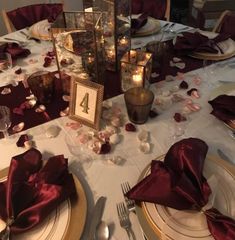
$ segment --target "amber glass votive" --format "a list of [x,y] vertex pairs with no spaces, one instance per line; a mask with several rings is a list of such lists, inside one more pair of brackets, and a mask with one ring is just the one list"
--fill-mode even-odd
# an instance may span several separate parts
[[124,93],[124,97],[127,109],[128,116],[130,121],[136,124],[141,124],[145,123],[148,119],[149,113],[151,109],[154,98],[154,96],[153,92],[147,89],[140,87],[133,87],[135,88],[131,88]]

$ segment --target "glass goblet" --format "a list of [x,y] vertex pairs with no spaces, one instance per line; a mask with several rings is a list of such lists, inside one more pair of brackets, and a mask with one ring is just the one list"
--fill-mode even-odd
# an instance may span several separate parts
[[6,106],[0,106],[0,130],[3,134],[5,139],[9,137],[8,131],[7,131],[11,125],[11,113],[10,109]]
[[8,53],[0,53],[0,71],[4,71],[3,72],[7,70],[12,68],[12,59],[10,54]]

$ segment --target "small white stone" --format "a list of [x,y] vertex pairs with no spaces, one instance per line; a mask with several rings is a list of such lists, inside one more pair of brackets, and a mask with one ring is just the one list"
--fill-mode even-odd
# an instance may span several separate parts
[[53,138],[57,136],[58,136],[59,132],[60,132],[60,128],[57,126],[53,125],[48,128],[47,129],[45,133],[47,138]]
[[173,86],[172,86],[170,90],[171,92],[175,92],[179,91],[179,86],[177,85]]
[[40,113],[45,111],[46,109],[45,105],[39,105],[38,108],[35,109],[35,112]]
[[177,62],[179,63],[175,63],[175,66],[180,69],[184,69],[186,65],[184,62]]
[[166,75],[165,80],[165,81],[170,82],[170,81],[174,81],[175,77],[174,79],[174,76],[170,75]]
[[177,57],[173,57],[173,62],[178,63],[176,62],[181,62],[183,60]]
[[111,135],[117,133],[118,131],[117,127],[111,126],[113,125],[110,125],[106,126],[105,130],[109,132]]
[[24,126],[25,126],[24,122],[20,122],[20,123],[16,125],[12,128],[13,132],[21,132],[19,131],[23,130]]
[[155,72],[154,71],[151,75],[152,78],[156,78],[161,74],[158,74]]
[[118,134],[114,133],[116,134],[111,135],[109,139],[110,144],[113,144],[114,145],[119,143],[121,139],[119,134]]
[[63,95],[62,98],[65,102],[69,102],[70,100],[70,96],[68,95]]
[[11,89],[6,87],[1,91],[2,96],[3,95],[6,95],[11,93]]
[[119,117],[112,117],[111,120],[111,125],[115,127],[120,127],[121,125],[121,121]]

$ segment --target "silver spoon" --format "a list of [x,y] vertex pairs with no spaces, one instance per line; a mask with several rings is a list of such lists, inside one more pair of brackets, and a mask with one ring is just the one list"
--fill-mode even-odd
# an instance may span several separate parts
[[108,240],[109,238],[109,229],[107,224],[105,223],[107,222],[101,221],[98,226],[96,232],[96,240]]

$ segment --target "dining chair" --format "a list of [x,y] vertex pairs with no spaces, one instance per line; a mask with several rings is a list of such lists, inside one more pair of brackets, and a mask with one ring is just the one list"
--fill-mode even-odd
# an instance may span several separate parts
[[2,15],[4,23],[9,34],[10,33],[14,31],[27,27],[28,27],[37,22],[42,20],[47,19],[50,21],[54,21],[57,16],[63,11],[63,0],[59,3],[46,3],[29,5],[25,6],[9,11],[7,11],[4,9],[1,10]]
[[157,19],[170,21],[170,4],[171,6],[170,0],[132,0],[132,14],[147,13],[152,17]]
[[235,21],[235,13],[229,10],[225,10],[220,16],[215,25],[213,29],[213,32],[222,33],[226,33],[230,34],[232,39],[235,40],[235,27],[234,29]]

